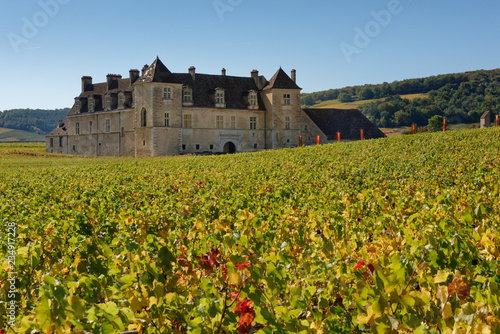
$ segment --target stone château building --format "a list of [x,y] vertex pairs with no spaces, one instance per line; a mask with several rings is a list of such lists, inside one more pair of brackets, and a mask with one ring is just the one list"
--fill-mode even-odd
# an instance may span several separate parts
[[359,139],[359,130],[364,129],[366,138],[378,138],[384,135],[357,110],[313,109],[302,109],[300,103],[300,88],[296,83],[296,73],[293,69],[290,77],[280,68],[269,81],[256,70],[252,71],[250,77],[227,76],[225,68],[220,75],[198,74],[193,66],[187,73],[173,73],[157,58],[150,66],[144,66],[141,73],[137,70],[130,70],[128,78],[124,79],[120,75],[108,74],[106,82],[94,84],[92,78],[87,76],[82,77],[82,90],[64,122],[60,121],[58,127],[46,136],[46,148],[48,152],[84,155],[113,156],[155,156],[210,152],[245,152],[298,146],[300,135],[304,145],[314,144],[317,136],[321,136],[323,143],[334,139],[334,133],[343,129],[342,139]]

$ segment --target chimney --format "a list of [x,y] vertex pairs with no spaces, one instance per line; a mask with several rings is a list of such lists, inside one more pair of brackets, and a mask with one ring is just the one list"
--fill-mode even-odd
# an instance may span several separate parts
[[88,91],[92,90],[92,77],[88,76],[84,76],[81,78],[82,82],[82,93],[86,91]]
[[295,83],[296,81],[296,70],[294,69],[292,69],[291,74],[291,78]]
[[192,65],[189,69],[189,75],[190,73],[194,81],[195,79],[195,72],[196,68],[193,66]]
[[114,74],[108,74],[107,77],[108,90],[110,90],[118,88],[118,80],[123,76]]
[[149,68],[149,65],[146,64],[142,69],[142,76],[144,76],[144,75]]
[[135,69],[131,69],[129,72],[130,84],[132,85],[139,77],[139,70]]
[[251,76],[254,80],[257,86],[259,83],[259,71],[254,69],[251,73]]
[[222,76],[226,76],[226,69],[224,68],[222,68]]

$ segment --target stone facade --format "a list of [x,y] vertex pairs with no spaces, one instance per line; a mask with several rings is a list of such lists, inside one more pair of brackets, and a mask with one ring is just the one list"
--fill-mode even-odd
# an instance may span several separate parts
[[299,136],[303,136],[303,145],[314,145],[317,135],[327,139],[325,132],[300,108],[300,89],[295,82],[296,74],[293,69],[290,77],[280,68],[269,81],[253,70],[250,77],[227,77],[225,68],[220,75],[198,74],[193,66],[187,73],[171,73],[158,58],[149,66],[145,65],[140,76],[138,70],[131,70],[129,78],[123,79],[118,75],[109,74],[105,83],[92,84],[92,77],[82,77],[82,90],[65,122],[60,122],[59,126],[46,137],[46,152],[85,155],[110,156],[158,156],[214,152],[246,152],[299,146]]

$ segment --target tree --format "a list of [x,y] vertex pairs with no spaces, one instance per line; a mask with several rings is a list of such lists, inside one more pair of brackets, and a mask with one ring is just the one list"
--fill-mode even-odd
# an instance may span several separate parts
[[428,122],[428,127],[427,125],[428,130],[432,132],[436,132],[442,130],[443,126],[443,117],[439,115],[434,115],[436,116],[431,117]]
[[369,100],[374,98],[374,93],[371,88],[367,87],[363,87],[359,92],[358,94],[358,98],[361,100]]
[[343,103],[350,102],[352,101],[352,96],[347,93],[342,92],[342,93],[339,94],[338,99],[339,101]]

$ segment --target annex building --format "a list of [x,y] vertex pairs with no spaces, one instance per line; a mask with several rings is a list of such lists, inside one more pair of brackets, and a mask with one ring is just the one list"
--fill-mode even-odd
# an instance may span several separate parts
[[196,73],[195,67],[190,67],[187,73],[173,73],[157,58],[150,66],[145,65],[141,73],[137,70],[130,70],[128,78],[108,73],[106,83],[93,83],[92,77],[82,76],[82,89],[65,121],[60,121],[58,127],[46,136],[46,152],[104,156],[159,156],[192,153],[223,152],[227,153],[255,151],[299,146],[299,135],[304,145],[316,144],[316,136],[320,136],[322,143],[336,140],[336,133],[341,132],[342,140],[359,140],[361,128],[366,139],[383,137],[383,133],[357,110],[317,109],[302,109],[300,103],[301,88],[296,84],[296,71],[292,69],[290,77],[281,68],[268,80],[255,69],[246,77],[227,76],[224,68],[218,76]]

